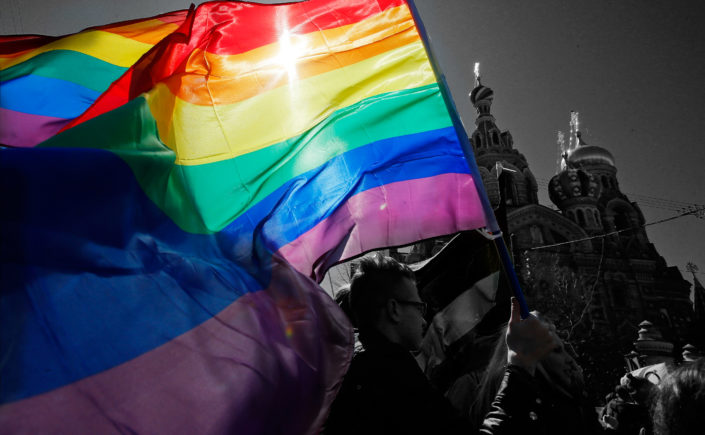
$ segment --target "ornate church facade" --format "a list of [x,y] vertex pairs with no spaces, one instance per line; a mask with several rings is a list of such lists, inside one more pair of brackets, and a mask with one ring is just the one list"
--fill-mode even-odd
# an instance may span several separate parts
[[558,210],[539,204],[537,183],[524,156],[515,148],[511,134],[498,128],[491,109],[494,94],[490,88],[479,84],[469,96],[477,112],[476,127],[470,136],[485,187],[513,253],[516,267],[529,301],[563,319],[569,334],[579,331],[586,335],[608,338],[626,353],[637,335],[640,323],[647,319],[661,331],[663,338],[675,344],[674,356],[678,354],[684,344],[699,340],[693,328],[693,305],[689,298],[690,286],[676,267],[669,266],[649,240],[644,227],[644,216],[637,203],[632,201],[620,190],[615,159],[606,148],[585,143],[578,131],[575,138],[579,145],[563,156],[563,169],[550,180],[547,193]]

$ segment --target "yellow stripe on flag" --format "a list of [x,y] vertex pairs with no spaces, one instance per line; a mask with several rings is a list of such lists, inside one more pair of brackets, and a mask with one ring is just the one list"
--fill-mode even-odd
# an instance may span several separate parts
[[67,36],[19,56],[11,58],[0,58],[0,69],[5,69],[30,59],[40,54],[54,50],[69,50],[82,53],[121,67],[129,67],[154,45],[146,43],[105,31],[88,31]]
[[185,165],[196,165],[228,159],[266,147],[307,131],[335,111],[375,95],[427,85],[435,82],[434,74],[426,56],[422,42],[418,41],[351,65],[306,79],[294,81],[288,85],[237,103],[227,105],[207,106],[191,104],[173,95],[166,85],[160,83],[147,94],[147,99],[159,129],[160,138],[177,154],[175,163]]

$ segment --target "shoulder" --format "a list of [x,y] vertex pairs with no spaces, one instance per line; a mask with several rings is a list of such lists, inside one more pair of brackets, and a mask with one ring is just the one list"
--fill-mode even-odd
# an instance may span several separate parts
[[354,357],[349,370],[349,377],[359,383],[371,383],[383,387],[398,389],[402,393],[419,389],[424,390],[429,387],[428,381],[412,355],[407,352],[391,352],[365,351]]
[[332,405],[326,425],[325,433],[330,434],[363,433],[373,433],[377,430],[381,433],[388,429],[385,425],[392,421],[399,421],[401,409],[397,410],[404,398],[400,390],[401,380],[390,368],[389,359],[374,352],[365,351],[355,355],[338,393]]

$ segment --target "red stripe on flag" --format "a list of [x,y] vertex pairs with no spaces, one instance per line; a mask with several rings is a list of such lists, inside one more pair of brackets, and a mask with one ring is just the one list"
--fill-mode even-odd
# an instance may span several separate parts
[[61,132],[118,107],[150,89],[165,78],[185,72],[188,58],[197,49],[219,54],[235,54],[277,41],[285,31],[299,34],[348,25],[373,16],[389,8],[406,4],[405,0],[378,0],[374,2],[367,0],[309,0],[308,2],[277,5],[266,5],[247,3],[214,2],[201,4],[194,12],[189,14],[180,28],[165,38],[151,50],[136,64],[101,95],[91,107],[61,130]]
[[277,42],[285,29],[293,34],[304,34],[353,24],[375,15],[387,9],[407,4],[404,0],[378,0],[374,2],[366,0],[310,0],[305,2],[280,5],[263,5],[248,3],[237,4],[225,3],[204,4],[198,9],[204,20],[199,27],[203,29],[213,26],[223,26],[218,33],[218,38],[207,46],[207,51],[219,54],[236,54],[245,52],[261,46]]

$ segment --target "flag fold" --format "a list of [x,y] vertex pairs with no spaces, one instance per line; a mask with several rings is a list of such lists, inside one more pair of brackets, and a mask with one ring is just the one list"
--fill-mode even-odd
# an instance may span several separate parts
[[[58,431],[62,432],[315,433],[322,423],[352,355],[352,332],[346,317],[316,283],[331,265],[369,250],[485,226],[485,215],[478,197],[479,177],[464,158],[457,135],[408,6],[404,0],[314,0],[277,5],[211,1],[194,9],[130,23],[120,37],[140,42],[143,51],[116,65],[111,85],[102,80],[88,100],[70,86],[56,92],[27,81],[28,90],[47,89],[48,99],[81,98],[85,102],[64,113],[30,109],[4,94],[1,109],[47,117],[24,133],[3,133],[0,142],[15,148],[0,149],[0,279],[0,433]],[[85,34],[113,31],[111,25],[52,40],[16,38],[10,46],[0,43],[1,86],[14,86],[6,70],[23,80],[57,66],[96,62]],[[103,37],[112,54],[128,52],[111,34]],[[41,66],[21,66],[41,56]],[[86,72],[88,82],[100,75]],[[2,115],[3,125],[15,122]]]

